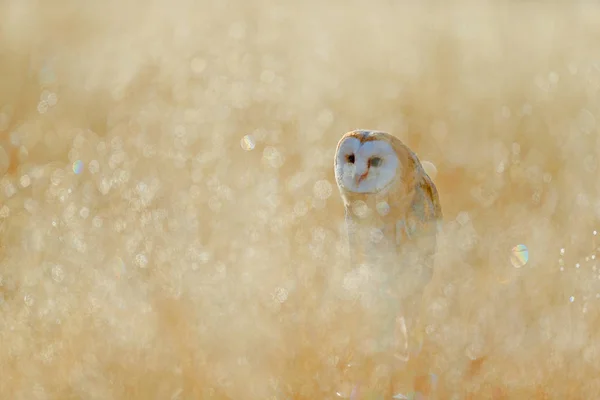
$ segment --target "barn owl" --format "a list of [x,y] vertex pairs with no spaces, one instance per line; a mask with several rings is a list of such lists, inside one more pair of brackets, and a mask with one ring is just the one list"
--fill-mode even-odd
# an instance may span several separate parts
[[344,205],[350,252],[355,262],[377,259],[379,254],[397,256],[415,250],[429,262],[436,249],[437,235],[442,217],[442,212],[436,187],[423,168],[417,156],[400,139],[386,132],[371,130],[356,130],[345,133],[338,143],[334,163],[335,177]]
[[434,255],[437,247],[437,235],[442,219],[442,212],[436,187],[422,166],[417,156],[400,139],[386,132],[371,130],[355,130],[344,134],[338,143],[334,161],[335,179],[344,204],[350,258],[354,266],[367,264],[376,265],[389,272],[386,279],[388,289],[399,308],[393,311],[394,315],[401,314],[408,343],[418,329],[421,300],[425,287],[431,281]]

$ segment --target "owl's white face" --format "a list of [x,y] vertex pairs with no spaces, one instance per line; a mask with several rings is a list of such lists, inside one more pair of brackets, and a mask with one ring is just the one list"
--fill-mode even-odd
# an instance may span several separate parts
[[373,140],[362,143],[356,137],[348,137],[340,144],[335,161],[335,175],[338,186],[344,191],[356,193],[376,193],[385,189],[396,179],[399,166],[399,160],[397,155],[391,145],[384,141]]

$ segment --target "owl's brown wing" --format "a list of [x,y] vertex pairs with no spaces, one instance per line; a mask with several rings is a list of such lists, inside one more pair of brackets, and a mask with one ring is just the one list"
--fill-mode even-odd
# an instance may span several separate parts
[[408,240],[398,242],[399,246],[409,242],[413,242],[419,238],[433,238],[437,237],[438,226],[443,217],[442,211],[437,190],[434,184],[429,176],[423,173],[422,176],[415,180],[413,189],[411,195],[411,200],[406,211],[404,224],[405,224],[403,236]]
[[437,189],[435,185],[429,176],[424,172],[422,179],[421,186],[429,205],[432,207],[425,213],[433,219],[442,220],[443,216],[442,210]]
[[415,197],[412,207],[414,211],[413,216],[418,219],[417,225],[420,231],[417,236],[426,237],[430,238],[433,242],[433,248],[429,250],[434,253],[436,248],[438,228],[443,218],[443,215],[436,186],[428,175],[424,173],[420,183],[417,189],[418,196]]

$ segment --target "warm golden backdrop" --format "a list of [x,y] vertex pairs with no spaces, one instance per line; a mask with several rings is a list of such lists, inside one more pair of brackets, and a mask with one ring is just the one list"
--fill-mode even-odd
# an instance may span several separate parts
[[[600,110],[600,14],[596,8],[568,2],[500,2],[316,1],[107,1],[103,2],[7,0],[0,4],[0,399],[332,399],[344,384],[343,366],[357,331],[369,334],[369,324],[357,324],[343,256],[342,206],[333,182],[333,154],[338,138],[349,129],[370,128],[393,132],[439,170],[435,179],[445,214],[446,232],[438,274],[431,287],[429,335],[437,350],[433,356],[442,399],[532,399],[591,399],[599,397],[600,339],[600,271],[595,267],[600,208],[598,169]],[[510,263],[511,248],[519,243],[528,246],[530,261],[519,270]],[[243,149],[239,141],[248,134],[256,147]]]

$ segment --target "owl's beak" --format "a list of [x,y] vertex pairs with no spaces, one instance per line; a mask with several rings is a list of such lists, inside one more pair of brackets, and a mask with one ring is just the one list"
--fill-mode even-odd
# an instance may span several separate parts
[[357,174],[356,183],[358,186],[367,176],[369,171],[367,170],[365,173],[359,176]]

